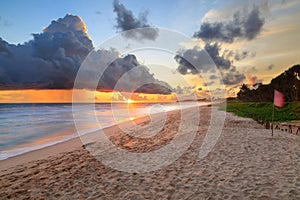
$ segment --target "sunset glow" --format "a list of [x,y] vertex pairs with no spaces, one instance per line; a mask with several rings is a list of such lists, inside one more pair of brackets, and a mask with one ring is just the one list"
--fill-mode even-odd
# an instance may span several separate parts
[[[73,90],[5,90],[0,92],[0,103],[72,103]],[[88,90],[79,90],[79,98],[77,102],[91,102],[95,101],[97,103],[107,103],[111,102],[118,103],[118,102],[123,103],[125,97],[121,93],[117,92],[101,92],[97,91],[95,92]],[[174,94],[168,95],[145,94],[139,93],[133,93],[130,98],[126,100],[126,103],[154,102],[173,102],[177,100]]]
[[127,99],[127,103],[134,103],[135,101],[131,99]]

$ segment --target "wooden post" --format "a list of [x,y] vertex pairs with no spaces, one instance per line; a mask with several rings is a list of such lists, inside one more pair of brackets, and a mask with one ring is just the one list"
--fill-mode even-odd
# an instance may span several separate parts
[[272,117],[272,122],[271,126],[272,130],[272,136],[273,138],[273,133],[274,125],[273,120],[274,122],[274,107],[275,107],[273,102],[273,106]]
[[266,129],[270,129],[270,124],[269,120],[267,120],[266,125]]
[[292,125],[290,124],[288,125],[289,129],[289,133],[293,134],[292,133]]

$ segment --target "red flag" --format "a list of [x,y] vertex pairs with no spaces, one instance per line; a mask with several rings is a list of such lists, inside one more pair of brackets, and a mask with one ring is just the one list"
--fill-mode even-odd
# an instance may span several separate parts
[[282,93],[276,90],[274,90],[274,105],[279,107],[283,107],[284,103],[284,97]]

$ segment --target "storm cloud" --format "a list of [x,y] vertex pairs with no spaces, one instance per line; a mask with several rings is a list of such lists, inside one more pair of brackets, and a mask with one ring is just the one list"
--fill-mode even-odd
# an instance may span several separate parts
[[140,13],[138,18],[133,15],[132,11],[129,10],[122,4],[117,0],[114,0],[113,4],[114,10],[114,11],[117,15],[116,19],[117,25],[116,23],[116,28],[121,31],[127,31],[123,33],[124,36],[131,39],[141,40],[145,39],[150,40],[154,40],[157,38],[158,34],[158,29],[151,27],[148,23],[147,17],[148,13],[147,12],[141,13]]
[[203,40],[207,42],[217,41],[221,42],[232,43],[237,39],[246,40],[252,40],[260,33],[265,22],[263,17],[261,16],[259,8],[257,6],[253,6],[253,8],[249,11],[245,10],[241,12],[242,11],[235,12],[231,19],[226,21],[218,22],[205,22],[201,24],[199,31],[195,32],[193,36],[197,38],[201,38]]
[[[99,90],[108,91],[113,89],[118,79],[128,72],[133,71],[127,75],[127,79],[120,89],[124,91],[130,91],[138,86],[137,92],[168,94],[172,92],[167,83],[155,79],[146,66],[141,66],[134,55],[128,55],[120,58],[118,53],[111,50],[103,50],[95,51],[92,42],[87,33],[87,29],[79,16],[67,15],[65,17],[52,21],[48,27],[44,28],[42,33],[37,34],[33,34],[33,39],[21,45],[16,45],[10,44],[0,38],[0,90],[15,89],[72,89],[74,84],[75,78],[81,64],[91,51],[104,55],[104,52],[114,56],[114,61],[107,66],[105,65],[98,66],[98,68],[106,68],[97,88]],[[152,84],[141,85],[142,80],[146,80]]]

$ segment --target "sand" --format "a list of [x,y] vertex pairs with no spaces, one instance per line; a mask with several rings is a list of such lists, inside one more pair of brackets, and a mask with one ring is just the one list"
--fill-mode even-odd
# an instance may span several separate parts
[[[204,159],[199,159],[199,150],[210,122],[210,107],[200,107],[201,118],[197,133],[190,147],[184,154],[171,164],[151,172],[137,173],[129,173],[116,170],[104,165],[89,153],[88,147],[97,146],[97,142],[90,144],[83,148],[80,140],[76,139],[9,159],[0,162],[0,199],[138,199],[300,199],[300,137],[277,130],[272,138],[271,132],[251,119],[241,118],[227,112],[225,124],[221,136],[212,151]],[[141,139],[126,135],[116,126],[108,128],[106,132],[115,145],[132,152],[150,152],[170,143],[176,132],[180,118],[180,111],[169,112],[165,126],[158,134],[152,137]],[[144,133],[143,126],[147,126],[148,122],[145,118],[136,121],[140,126],[140,131]],[[126,127],[130,130],[130,126]]]

